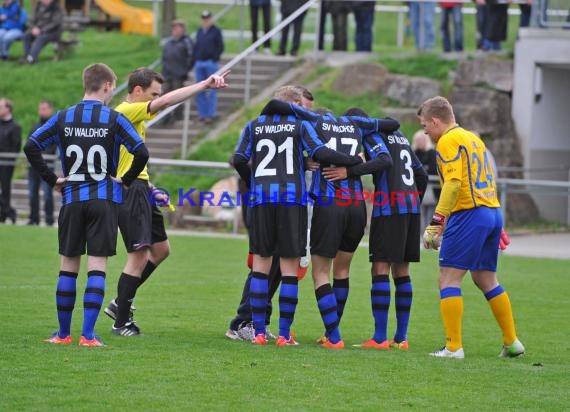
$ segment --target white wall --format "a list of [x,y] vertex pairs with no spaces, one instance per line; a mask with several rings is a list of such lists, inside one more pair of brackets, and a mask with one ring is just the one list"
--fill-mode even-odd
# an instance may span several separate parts
[[[521,29],[515,48],[512,115],[520,140],[526,168],[539,169],[570,166],[570,32],[561,30]],[[558,196],[546,192],[533,194],[542,216],[547,219],[569,224],[568,197]],[[568,169],[548,172],[528,172],[525,176],[532,179],[557,180],[569,181]]]

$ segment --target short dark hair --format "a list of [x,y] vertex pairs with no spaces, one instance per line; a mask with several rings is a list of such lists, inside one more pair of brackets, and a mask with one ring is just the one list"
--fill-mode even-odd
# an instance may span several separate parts
[[137,69],[130,74],[128,80],[128,93],[132,93],[136,86],[140,86],[144,90],[148,89],[151,85],[154,80],[160,84],[164,84],[164,79],[162,75],[149,68],[144,67]]
[[354,107],[346,110],[343,114],[343,116],[349,116],[366,117],[366,118],[370,117],[367,112],[360,108]]
[[117,79],[115,74],[110,67],[105,64],[101,63],[96,63],[86,67],[83,72],[83,81],[84,89],[86,93],[91,93],[99,91],[103,86],[104,83],[107,82],[114,83]]
[[39,102],[39,104],[45,104],[49,106],[50,108],[54,108],[54,103],[51,101],[47,99],[41,99]]

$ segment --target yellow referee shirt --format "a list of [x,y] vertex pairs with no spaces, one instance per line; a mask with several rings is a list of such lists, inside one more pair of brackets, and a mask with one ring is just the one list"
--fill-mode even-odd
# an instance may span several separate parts
[[[114,109],[123,114],[132,124],[144,142],[146,138],[146,126],[144,122],[153,118],[157,115],[148,111],[150,102],[145,102],[136,103],[122,102]],[[121,177],[130,169],[133,159],[133,155],[128,152],[121,144],[119,160],[117,171],[117,176]],[[137,178],[148,181],[149,177],[146,164],[143,170]]]
[[495,176],[489,161],[485,145],[479,137],[457,125],[455,125],[446,131],[439,140],[436,147],[438,172],[441,184],[452,179],[458,179],[462,182],[455,206],[451,209],[451,213],[481,206],[496,208],[500,207],[496,191]]

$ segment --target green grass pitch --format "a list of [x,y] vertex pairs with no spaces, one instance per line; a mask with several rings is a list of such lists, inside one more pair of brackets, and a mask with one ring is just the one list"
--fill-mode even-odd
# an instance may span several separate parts
[[[465,360],[435,359],[426,355],[444,343],[438,303],[436,254],[424,253],[421,263],[412,266],[414,297],[409,335],[410,352],[364,350],[350,346],[371,337],[373,325],[369,299],[369,266],[366,249],[358,250],[353,264],[350,295],[341,327],[348,348],[339,352],[319,348],[314,342],[323,329],[309,278],[302,282],[294,328],[300,347],[256,347],[246,342],[231,342],[223,336],[238,301],[246,272],[245,259],[248,245],[245,240],[186,237],[171,237],[172,255],[138,292],[136,317],[145,335],[133,338],[111,336],[111,321],[102,313],[96,329],[108,346],[104,348],[81,348],[76,345],[82,321],[81,298],[86,276],[84,267],[78,281],[78,301],[72,327],[75,344],[67,347],[51,346],[41,341],[57,328],[54,296],[58,265],[56,229],[0,226],[0,344],[0,411],[65,410],[397,410],[409,409],[440,410],[456,409],[479,410],[562,410],[568,408],[567,386],[570,368],[570,348],[568,330],[568,261],[506,257],[500,259],[500,279],[511,297],[520,338],[527,347],[525,358],[506,360],[497,358],[501,345],[500,332],[481,293],[468,280],[464,284],[465,309],[464,326]],[[118,256],[109,260],[106,303],[113,296],[125,257],[121,242]],[[388,332],[394,333],[393,309]],[[278,320],[274,314],[272,325],[276,332]]]

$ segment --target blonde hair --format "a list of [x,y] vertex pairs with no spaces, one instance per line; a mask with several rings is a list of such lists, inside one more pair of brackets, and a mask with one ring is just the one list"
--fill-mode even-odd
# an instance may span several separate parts
[[455,119],[452,106],[447,99],[441,96],[437,96],[427,100],[418,108],[417,115],[422,117],[426,119],[435,118],[439,119],[444,123],[451,123],[455,121]]
[[300,104],[302,101],[303,94],[299,87],[295,86],[287,85],[281,87],[276,90],[273,97],[276,99],[284,101],[291,103]]

